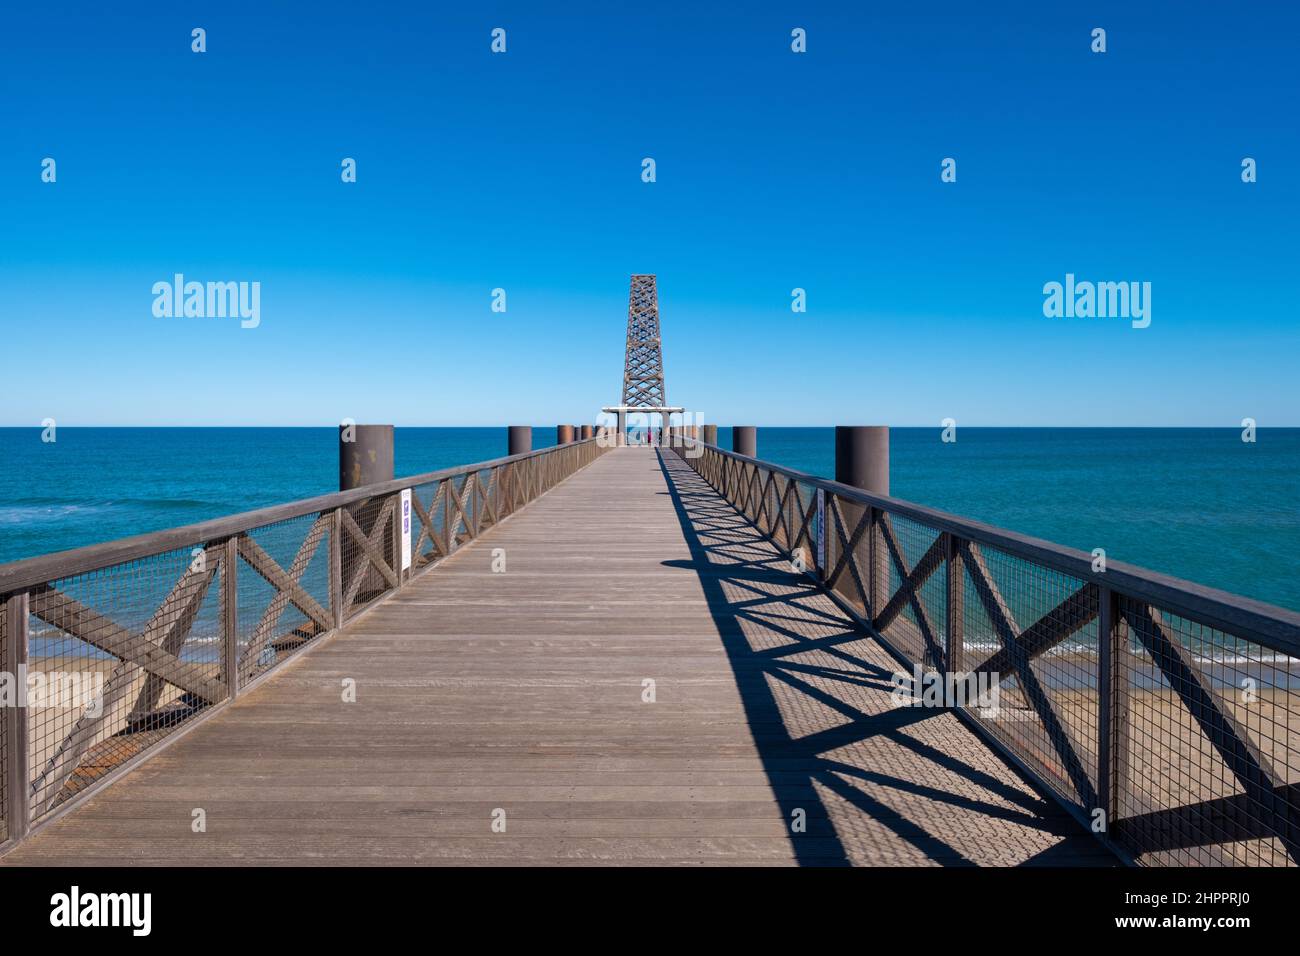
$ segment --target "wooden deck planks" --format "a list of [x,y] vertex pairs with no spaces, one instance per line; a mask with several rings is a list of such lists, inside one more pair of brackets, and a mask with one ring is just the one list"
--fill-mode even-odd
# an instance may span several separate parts
[[[935,864],[1114,863],[1057,805],[1030,788],[950,713],[892,709],[888,695],[894,662],[875,642],[854,631],[832,602],[792,574],[771,547],[676,456],[631,447],[609,453],[105,790],[19,847],[3,864],[484,864]],[[191,832],[193,809],[206,811],[207,833]],[[356,680],[356,703],[342,702],[342,683]],[[495,548],[505,551],[506,573],[490,570]],[[506,833],[492,832],[492,813],[505,810]],[[655,703],[641,701],[646,679],[655,681]],[[792,833],[791,821],[802,814],[807,830]]]

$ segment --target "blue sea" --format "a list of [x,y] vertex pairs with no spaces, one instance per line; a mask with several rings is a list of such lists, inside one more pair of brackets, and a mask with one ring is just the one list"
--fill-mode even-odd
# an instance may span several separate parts
[[[1300,554],[1300,429],[1259,429],[1255,443],[1244,443],[1239,429],[959,428],[956,442],[944,443],[937,428],[896,428],[891,431],[891,492],[895,496],[1088,551],[1101,546],[1109,557],[1300,611],[1300,586],[1296,556]],[[55,443],[42,442],[40,428],[0,428],[0,562],[193,522],[337,490],[337,429],[325,428],[59,428]],[[502,428],[397,428],[395,435],[396,474],[410,475],[505,455],[506,431]],[[833,477],[833,428],[758,428],[758,456],[812,474]],[[553,443],[554,427],[534,428],[534,448]],[[730,448],[730,430],[722,428],[718,442]]]

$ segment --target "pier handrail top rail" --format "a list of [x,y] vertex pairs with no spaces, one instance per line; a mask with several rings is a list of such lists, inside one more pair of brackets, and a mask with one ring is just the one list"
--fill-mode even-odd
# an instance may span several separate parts
[[1281,607],[1107,558],[1105,572],[1093,572],[1093,555],[1076,549],[955,515],[901,499],[874,494],[861,489],[763,460],[749,457],[708,444],[709,451],[820,489],[839,497],[912,519],[940,530],[1034,560],[1045,566],[1098,584],[1258,641],[1289,656],[1300,657],[1300,613]]
[[557,450],[599,440],[594,437],[514,455],[410,476],[239,513],[192,524],[94,544],[0,564],[0,596],[21,591],[74,575],[83,574],[201,542],[224,539],[270,524],[328,510],[413,487],[553,453]]

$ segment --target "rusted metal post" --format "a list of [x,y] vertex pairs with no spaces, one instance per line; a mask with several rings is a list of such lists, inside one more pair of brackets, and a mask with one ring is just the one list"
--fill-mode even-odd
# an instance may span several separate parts
[[[504,500],[507,513],[513,513],[517,505],[517,498],[520,488],[524,487],[524,497],[527,496],[526,485],[519,485],[521,471],[525,471],[528,466],[517,463],[507,466],[502,471],[502,484],[506,494]],[[532,426],[513,425],[508,427],[508,444],[507,455],[512,456],[532,452]]]
[[[837,426],[835,430],[835,481],[881,495],[889,495],[889,457],[888,428],[884,426]],[[878,526],[883,514],[877,509],[871,509],[865,537],[858,542],[857,557],[865,555],[868,571],[867,592],[871,607],[865,609],[867,618],[873,622],[882,602],[882,587],[887,579],[877,566],[880,556],[878,552]],[[867,509],[864,505],[841,498],[840,505],[846,527],[845,532],[849,541]]]
[[737,454],[751,458],[757,458],[756,431],[756,426],[733,426],[732,433],[732,439],[733,451]]
[[531,426],[513,425],[508,427],[508,456],[529,453],[532,449],[532,431]]
[[567,444],[573,442],[573,429],[572,425],[557,425],[556,432],[556,445],[558,446]]
[[837,426],[835,430],[835,481],[888,497],[890,482],[889,449],[889,428],[885,426]]
[[707,424],[703,426],[703,440],[706,445],[717,446],[717,425]]
[[391,481],[394,477],[394,434],[392,425],[339,425],[339,491],[345,491],[384,481]]
[[581,425],[581,440],[588,440],[594,437],[594,425]]

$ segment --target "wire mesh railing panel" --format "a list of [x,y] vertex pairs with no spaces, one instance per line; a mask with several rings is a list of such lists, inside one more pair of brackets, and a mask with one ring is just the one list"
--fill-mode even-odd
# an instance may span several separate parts
[[752,483],[752,503],[753,521],[764,533],[768,533],[770,528],[769,519],[770,498],[771,494],[770,483],[770,474],[767,470],[756,466]]
[[447,482],[450,546],[453,551],[472,538],[469,495],[473,486],[472,475],[462,475]]
[[798,483],[790,479],[784,479],[779,518],[782,546],[786,551],[792,553],[798,548],[801,553],[801,562],[810,568],[815,565],[809,543],[803,540],[801,534],[803,512],[800,507],[800,497]]
[[1296,866],[1300,839],[1300,660],[1129,597],[1119,598],[1121,637],[1116,670],[1118,684],[1116,764],[1117,830],[1120,839],[1143,863],[1167,865],[1222,864]]
[[251,530],[237,539],[239,562],[237,600],[237,665],[241,687],[251,682],[310,641],[329,631],[333,625],[330,577],[330,537],[335,515],[331,512],[304,515]]
[[824,560],[818,547],[818,521],[815,505],[817,492],[815,488],[794,480],[787,513],[793,549],[801,552],[808,568],[820,568]]
[[960,574],[961,620],[956,622],[960,629],[961,637],[961,663],[966,670],[974,672],[983,668],[987,662],[1001,651],[1004,645],[991,616],[981,601],[973,579],[963,563],[959,569]]
[[850,608],[865,620],[870,620],[872,613],[870,539],[870,510],[859,503],[845,500],[833,494],[825,494],[827,556],[825,578],[829,585]]
[[30,817],[34,823],[104,775],[156,743],[227,694],[222,672],[221,580],[225,570],[220,548],[197,547],[169,552],[48,583],[30,593],[27,712],[29,752]]
[[475,473],[479,492],[476,496],[475,520],[479,535],[498,522],[497,493],[497,469],[490,468],[481,470]]
[[793,552],[795,530],[791,527],[793,510],[792,503],[794,495],[793,481],[777,474],[773,482],[774,496],[773,539],[779,548],[788,553]]
[[438,481],[415,485],[412,489],[412,570],[418,570],[442,558],[445,553],[443,544],[446,521],[443,486],[444,482]]
[[783,518],[785,507],[784,495],[787,481],[781,476],[772,473],[764,476],[765,498],[766,505],[764,510],[766,530],[777,546],[785,550],[789,550]]
[[758,505],[761,498],[761,483],[762,475],[761,471],[757,466],[750,464],[743,464],[738,475],[738,488],[742,513],[751,521],[756,521],[758,513]]
[[[946,573],[942,536],[938,531],[902,516],[882,513],[875,525],[875,576],[878,608],[873,608],[873,623],[880,635],[908,660],[928,670],[942,669],[947,628],[946,611]],[[867,565],[865,546],[859,545],[863,567]]]
[[962,551],[962,627],[963,670],[975,675],[976,698],[966,709],[996,738],[1033,768],[1061,797],[1090,813],[1098,807],[1100,656],[1097,609],[1098,589],[1095,585],[996,548],[967,544]]
[[787,483],[783,477],[775,474],[764,475],[765,530],[777,547],[788,552],[790,549],[784,522],[784,517],[787,510],[784,496]]
[[340,508],[340,557],[343,616],[347,619],[398,586],[393,527],[396,517],[397,495],[383,495]]

